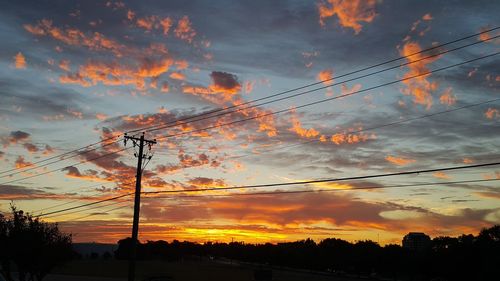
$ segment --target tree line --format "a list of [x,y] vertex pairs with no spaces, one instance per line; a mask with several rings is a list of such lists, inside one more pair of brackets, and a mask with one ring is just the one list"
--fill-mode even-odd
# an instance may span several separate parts
[[[375,242],[368,240],[352,243],[341,239],[333,238],[325,239],[317,243],[310,239],[292,242],[273,244],[269,243],[261,244],[250,244],[241,242],[221,243],[200,243],[174,241],[169,243],[165,241],[148,241],[144,243],[139,243],[137,253],[140,260],[157,259],[171,261],[186,259],[209,257],[216,259],[222,258],[272,267],[281,267],[307,269],[335,274],[352,274],[390,278],[401,280],[489,280],[493,276],[500,277],[500,224],[484,229],[476,236],[471,234],[454,237],[443,236],[432,239],[426,248],[419,250],[410,250],[394,244],[382,246]],[[115,259],[128,259],[132,240],[128,238],[118,241],[119,246],[115,253]]]
[[[329,238],[316,242],[311,239],[275,244],[251,244],[242,242],[220,243],[203,243],[185,242],[148,241],[144,243],[138,243],[137,255],[140,260],[155,260],[176,261],[190,259],[228,259],[240,264],[249,264],[272,268],[291,268],[311,270],[333,274],[354,274],[368,276],[375,276],[400,280],[496,280],[500,275],[500,224],[481,230],[478,235],[466,234],[455,237],[440,236],[433,239],[421,250],[410,250],[394,244],[382,246],[370,240],[358,241],[353,243],[337,238]],[[11,214],[7,217],[0,213],[0,272],[9,281],[14,281],[12,272],[17,272],[20,281],[41,281],[56,267],[76,257],[72,247],[72,236],[60,231],[57,224],[47,223],[11,206]],[[116,259],[128,259],[132,242],[131,237],[118,241],[118,247],[114,254]]]

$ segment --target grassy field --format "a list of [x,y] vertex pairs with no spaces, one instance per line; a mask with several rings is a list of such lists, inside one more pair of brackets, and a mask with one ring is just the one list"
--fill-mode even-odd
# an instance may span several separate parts
[[[249,281],[253,280],[254,270],[251,268],[206,261],[198,262],[191,261],[187,262],[142,261],[137,262],[137,280],[142,280],[147,277],[167,275],[172,277],[177,281],[198,281],[205,280],[216,281],[220,280],[241,281]],[[85,276],[105,277],[112,278],[126,278],[128,270],[128,261],[106,260],[82,260],[71,262],[53,272],[55,274]],[[280,270],[273,270],[273,280],[282,281],[294,281],[311,280],[350,281],[355,279],[326,276],[301,272],[295,272]]]

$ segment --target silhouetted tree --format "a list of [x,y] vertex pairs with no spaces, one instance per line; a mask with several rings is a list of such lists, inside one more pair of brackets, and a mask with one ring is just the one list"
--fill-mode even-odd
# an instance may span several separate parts
[[9,281],[12,280],[10,269],[10,263],[11,255],[10,246],[8,232],[10,222],[1,214],[0,215],[0,267],[1,265],[0,271]]
[[[4,263],[8,266],[3,268],[3,270],[10,270],[10,262],[15,264],[18,272],[20,281],[24,281],[28,275],[31,280],[36,280],[40,281],[55,267],[72,258],[73,252],[71,247],[72,241],[71,235],[65,234],[61,232],[56,224],[46,223],[23,212],[18,210],[11,205],[12,217],[7,219],[3,218],[0,222],[2,225],[0,232],[0,244],[4,244],[7,246],[2,248],[3,255],[2,266]],[[10,279],[10,272],[6,272],[6,277]]]

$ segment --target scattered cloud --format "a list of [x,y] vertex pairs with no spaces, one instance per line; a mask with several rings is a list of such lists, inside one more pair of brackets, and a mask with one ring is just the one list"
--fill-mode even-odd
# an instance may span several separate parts
[[448,87],[442,94],[440,97],[440,103],[443,104],[450,106],[455,104],[456,102],[456,98],[451,87]]
[[25,56],[20,52],[18,52],[14,57],[14,64],[15,68],[19,69],[23,69],[26,68],[27,63],[26,62]]
[[[424,105],[429,110],[433,104],[432,92],[436,90],[438,86],[437,82],[431,82],[429,79],[429,75],[424,75],[415,78],[406,80],[402,82],[406,87],[401,90],[404,94],[413,96],[413,100],[415,104]],[[418,43],[410,41],[405,43],[400,51],[400,54],[405,57],[410,64],[407,65],[408,71],[404,74],[403,79],[423,74],[429,71],[428,65],[437,60],[440,57],[435,57],[427,59],[422,59],[430,55],[427,53],[423,54],[418,52],[422,51],[422,49]]]
[[15,162],[15,168],[17,169],[21,169],[27,167],[33,166],[33,163],[30,162],[25,160],[23,156],[18,156]]
[[416,162],[416,160],[414,159],[399,157],[389,155],[385,157],[385,161],[386,160],[391,163],[400,166],[404,166]]
[[377,1],[375,0],[354,0],[350,1],[338,0],[326,0],[326,2],[322,1],[318,2],[319,22],[321,26],[325,26],[325,20],[330,17],[337,16],[339,24],[344,27],[353,29],[356,35],[362,31],[362,22],[367,23],[371,23],[376,16],[375,8]]
[[177,25],[174,31],[175,36],[190,43],[191,43],[196,35],[196,31],[193,29],[192,24],[188,16],[183,16],[177,23]]
[[489,108],[485,111],[484,116],[488,119],[495,119],[500,118],[500,113],[498,109],[494,108]]
[[298,114],[292,113],[290,122],[292,123],[292,127],[288,130],[295,133],[299,136],[307,138],[312,138],[317,137],[320,133],[316,130],[313,128],[306,129],[302,127],[301,123],[297,115]]

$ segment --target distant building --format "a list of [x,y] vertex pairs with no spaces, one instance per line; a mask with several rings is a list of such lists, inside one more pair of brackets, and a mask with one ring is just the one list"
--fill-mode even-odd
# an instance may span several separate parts
[[415,251],[422,251],[429,247],[431,242],[431,240],[429,236],[424,233],[420,232],[411,232],[404,236],[404,237],[402,241],[403,248],[409,249]]

